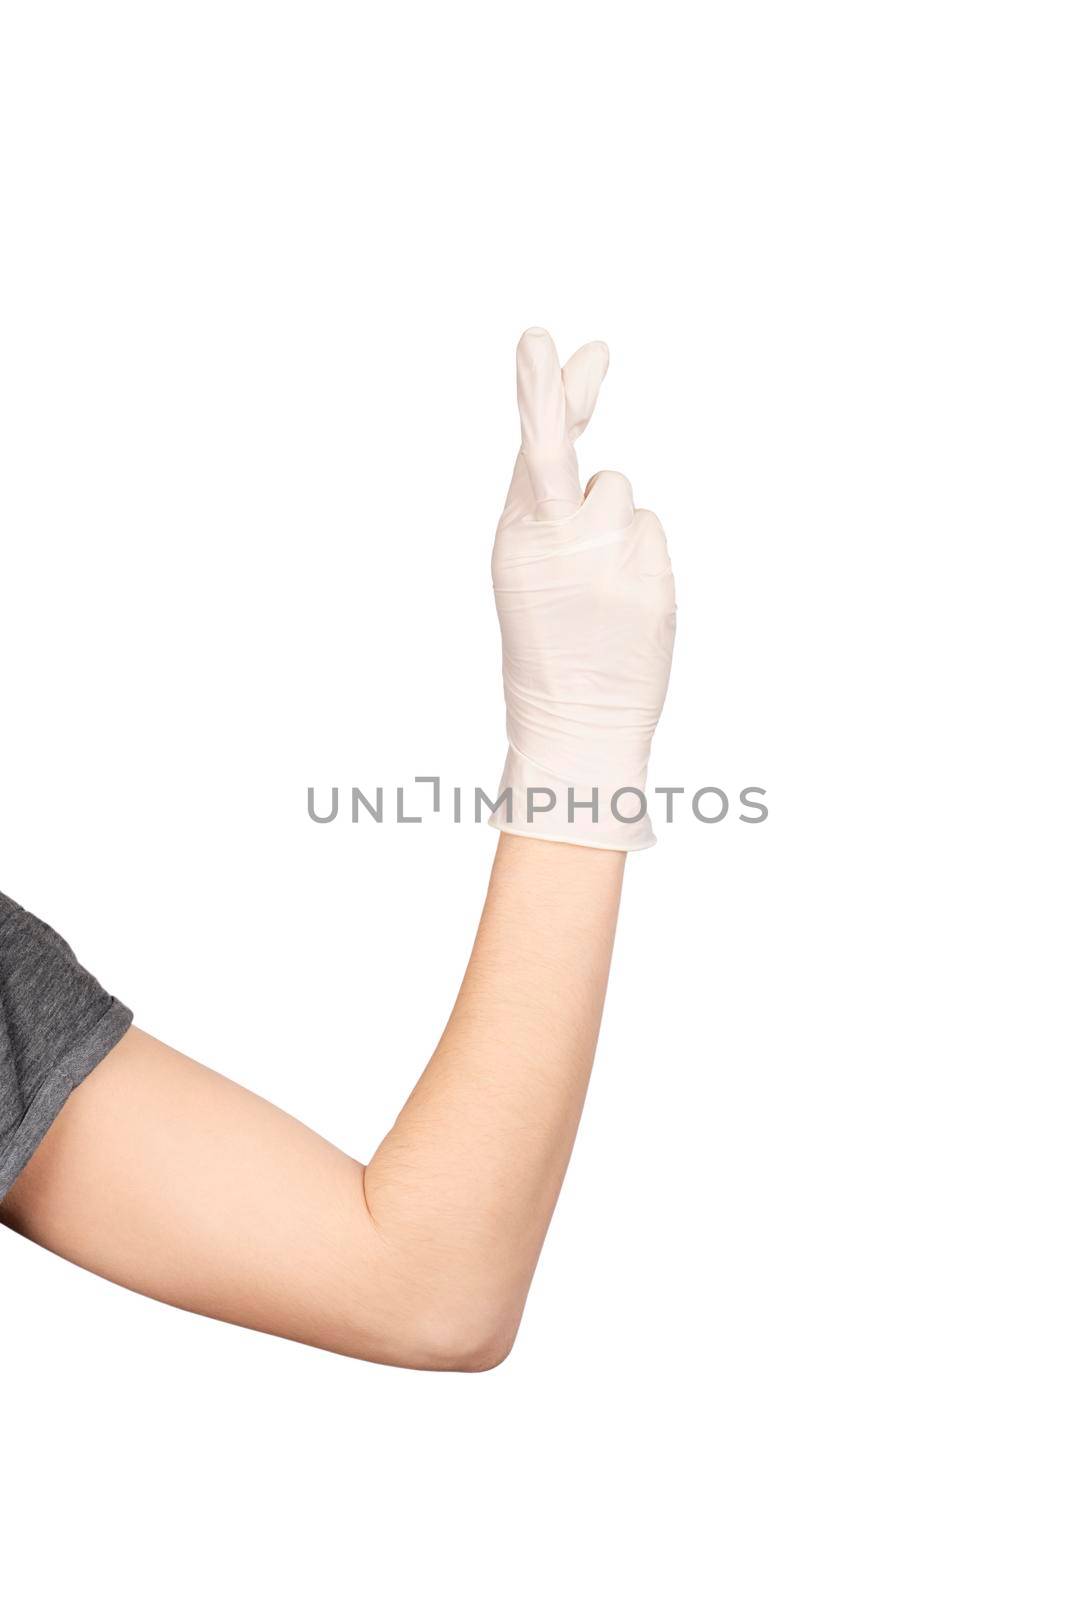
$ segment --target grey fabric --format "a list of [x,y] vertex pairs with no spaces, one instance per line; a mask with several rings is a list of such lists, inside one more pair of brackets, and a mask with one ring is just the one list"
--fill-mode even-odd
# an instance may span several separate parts
[[127,1031],[133,1019],[130,1010],[110,995],[78,963],[70,948],[52,928],[0,893],[0,1200],[12,1185],[73,1091]]

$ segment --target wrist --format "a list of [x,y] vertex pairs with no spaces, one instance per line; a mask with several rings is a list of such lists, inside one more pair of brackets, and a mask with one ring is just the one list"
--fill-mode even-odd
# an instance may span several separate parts
[[588,765],[585,782],[575,782],[537,763],[510,746],[490,824],[501,831],[554,842],[627,853],[651,847],[656,841],[648,815],[645,788],[647,762],[629,772],[605,760],[602,766],[603,780],[591,781]]

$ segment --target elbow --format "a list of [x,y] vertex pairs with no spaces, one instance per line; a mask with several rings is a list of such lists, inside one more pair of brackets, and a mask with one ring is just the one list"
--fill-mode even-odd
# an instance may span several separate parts
[[474,1308],[469,1314],[432,1316],[425,1320],[411,1339],[406,1341],[405,1357],[400,1364],[420,1370],[471,1373],[484,1373],[499,1367],[512,1351],[519,1321],[490,1313],[485,1314]]
[[[430,1286],[424,1282],[418,1291],[391,1298],[387,1307],[379,1306],[373,1358],[400,1367],[423,1371],[481,1373],[500,1367],[513,1348],[523,1308],[492,1285]],[[357,1338],[352,1340],[351,1354],[367,1354],[366,1341]]]
[[500,1272],[498,1265],[457,1259],[454,1253],[390,1244],[379,1235],[381,1247],[370,1273],[363,1272],[347,1305],[341,1340],[332,1346],[341,1354],[420,1371],[483,1373],[501,1366],[513,1348],[523,1312],[528,1284]]
[[411,1370],[433,1372],[483,1373],[499,1367],[512,1351],[517,1329],[492,1320],[419,1319],[416,1315],[383,1322],[379,1319],[372,1330],[361,1320],[357,1326],[315,1342],[345,1357]]

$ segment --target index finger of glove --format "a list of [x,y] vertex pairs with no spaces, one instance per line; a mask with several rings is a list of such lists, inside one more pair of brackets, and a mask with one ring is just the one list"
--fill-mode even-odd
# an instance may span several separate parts
[[543,516],[565,515],[581,503],[581,489],[575,456],[568,432],[567,402],[562,373],[556,348],[549,334],[543,329],[531,328],[522,335],[517,350],[517,393],[522,435],[522,452],[526,462],[537,514]]

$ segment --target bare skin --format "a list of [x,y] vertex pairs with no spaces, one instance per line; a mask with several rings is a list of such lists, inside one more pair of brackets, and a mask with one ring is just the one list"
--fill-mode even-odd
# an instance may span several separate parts
[[365,1167],[285,1113],[134,1027],[72,1096],[0,1209],[0,1220],[58,1254],[114,1282],[188,1310],[366,1360],[420,1368],[477,1371],[497,1365],[510,1350],[571,1152],[594,1056],[608,976],[625,859],[624,854],[502,834],[473,951],[453,1012],[437,1048],[388,1135]]

